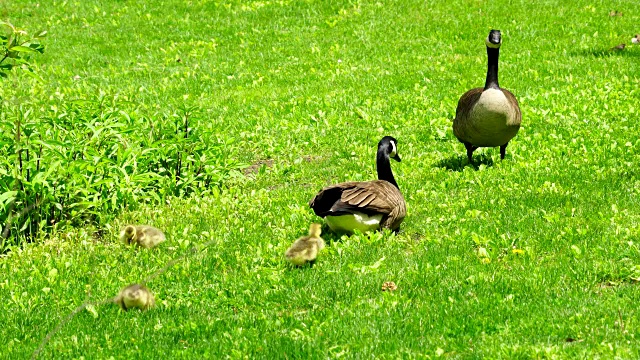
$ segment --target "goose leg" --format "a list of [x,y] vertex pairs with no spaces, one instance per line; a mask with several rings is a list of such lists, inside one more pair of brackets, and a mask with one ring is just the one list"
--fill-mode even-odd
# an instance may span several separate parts
[[505,157],[506,153],[506,148],[508,144],[508,141],[507,143],[501,146],[500,147],[500,157],[502,161]]
[[469,163],[472,163],[472,157],[473,151],[474,151],[479,147],[474,146],[469,143],[464,143],[465,147],[466,147],[468,159]]

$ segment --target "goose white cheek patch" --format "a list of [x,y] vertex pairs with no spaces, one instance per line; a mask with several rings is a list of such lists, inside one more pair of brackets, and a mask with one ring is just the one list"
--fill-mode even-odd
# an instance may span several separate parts
[[390,141],[392,148],[389,156],[392,157],[396,156],[397,154],[397,150],[396,145],[394,141]]

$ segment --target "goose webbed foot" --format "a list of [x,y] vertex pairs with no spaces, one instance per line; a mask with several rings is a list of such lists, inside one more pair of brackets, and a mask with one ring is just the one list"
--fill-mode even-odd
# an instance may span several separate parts
[[509,143],[503,144],[505,145],[500,146],[500,156],[501,160],[504,160],[506,153],[506,148],[508,144]]

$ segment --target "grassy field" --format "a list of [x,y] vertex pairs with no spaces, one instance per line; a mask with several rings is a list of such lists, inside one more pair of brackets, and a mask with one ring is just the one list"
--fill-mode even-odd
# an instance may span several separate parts
[[[639,358],[640,202],[640,124],[640,46],[631,46],[630,39],[640,28],[636,1],[545,1],[532,6],[503,0],[481,1],[271,1],[57,1],[0,1],[0,18],[32,31],[48,29],[45,54],[34,58],[43,82],[16,72],[0,82],[4,113],[2,129],[10,132],[11,120],[28,112],[34,127],[69,119],[66,125],[51,125],[42,137],[69,130],[69,144],[91,148],[95,144],[83,137],[90,125],[108,128],[98,144],[153,143],[157,149],[170,149],[172,138],[157,139],[152,130],[165,127],[182,139],[179,129],[187,116],[193,137],[180,143],[177,153],[201,146],[212,181],[191,188],[164,180],[138,187],[135,176],[106,186],[117,191],[85,222],[68,222],[28,244],[12,247],[0,260],[0,358],[29,358],[48,332],[87,298],[98,301],[115,295],[122,286],[141,280],[183,253],[189,256],[148,283],[158,299],[156,310],[122,312],[113,304],[78,312],[44,347],[41,358],[552,358]],[[341,181],[374,179],[375,145],[384,134],[396,137],[402,162],[391,164],[409,208],[400,234],[380,233],[339,238],[325,233],[330,243],[313,268],[293,269],[283,261],[284,250],[316,220],[307,203],[322,186]],[[476,150],[476,166],[467,164],[464,148],[454,137],[451,128],[458,98],[468,89],[484,85],[486,67],[484,39],[491,28],[503,30],[499,83],[517,96],[523,113],[523,126],[501,162],[497,148]],[[165,230],[169,240],[153,251],[139,251],[117,243],[117,231],[127,222],[150,223]],[[106,180],[145,164],[154,172],[167,170],[139,155],[117,154],[125,170],[103,173]],[[398,284],[395,292],[380,291],[386,280]],[[626,41],[626,50],[612,53],[607,49]],[[476,255],[480,247],[488,250],[488,260]],[[609,17],[614,8],[625,15]]]

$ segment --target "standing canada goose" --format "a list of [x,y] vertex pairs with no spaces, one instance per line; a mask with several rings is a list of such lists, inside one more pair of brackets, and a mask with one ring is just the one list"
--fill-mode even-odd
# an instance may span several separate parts
[[627,44],[624,43],[617,45],[609,49],[609,51],[615,51],[613,52],[621,51],[625,49],[626,45]]
[[120,306],[125,311],[132,308],[137,308],[142,310],[146,310],[155,306],[155,299],[153,293],[143,285],[137,284],[131,284],[121,290],[119,294],[114,298],[114,302]]
[[313,222],[310,226],[308,236],[299,237],[285,253],[286,259],[296,266],[302,266],[308,262],[312,264],[315,262],[318,252],[322,250],[325,246],[324,240],[320,237],[321,231],[321,225]]
[[385,136],[378,144],[376,162],[377,166],[378,180],[363,182],[346,182],[326,187],[319,192],[309,203],[316,215],[323,217],[330,228],[336,232],[352,233],[356,229],[364,232],[387,228],[397,232],[406,214],[406,204],[393,175],[390,164],[390,158],[401,162],[397,152],[397,140],[390,136]]
[[152,248],[166,240],[164,233],[160,230],[154,227],[146,225],[126,225],[120,233],[120,240],[126,244],[131,244],[135,243],[139,246],[146,248]]
[[640,44],[640,34],[636,34],[631,40],[632,44]]
[[457,139],[465,145],[469,162],[472,162],[473,151],[480,147],[493,147],[500,146],[500,158],[504,159],[508,143],[517,133],[521,124],[521,112],[515,96],[509,91],[500,87],[498,81],[498,62],[501,43],[501,34],[499,30],[491,30],[486,40],[486,44],[488,59],[488,68],[484,88],[475,88],[468,91],[460,98],[457,106],[455,119],[453,123],[453,130]]

